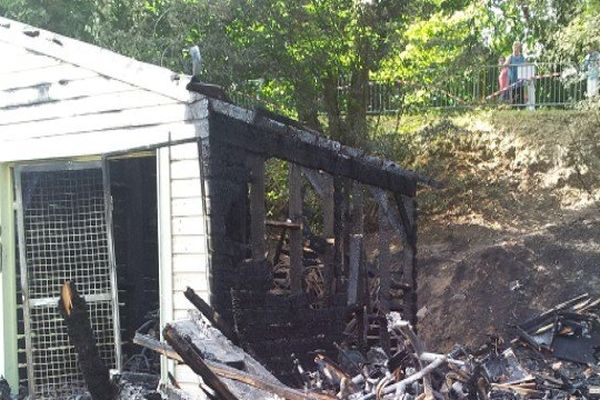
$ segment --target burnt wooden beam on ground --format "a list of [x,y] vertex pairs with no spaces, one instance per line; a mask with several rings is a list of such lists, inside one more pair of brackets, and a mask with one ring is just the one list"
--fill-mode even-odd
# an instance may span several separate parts
[[207,318],[214,327],[218,329],[221,333],[235,344],[238,344],[239,339],[238,339],[237,335],[225,320],[221,316],[221,315],[217,312],[199,296],[195,292],[192,288],[188,287],[184,293],[185,297]]
[[143,347],[147,348],[156,352],[168,358],[170,358],[179,362],[183,362],[183,360],[168,344],[161,342],[153,337],[137,332],[136,333],[133,339],[133,343]]
[[168,343],[191,369],[202,378],[206,385],[212,389],[221,400],[239,400],[219,378],[206,364],[197,348],[176,331],[171,325],[167,324],[163,331],[163,336]]
[[[209,367],[212,372],[219,377],[239,382],[267,392],[272,393],[284,399],[291,400],[333,400],[335,397],[314,393],[305,393],[295,389],[280,384],[273,380],[268,380],[263,377],[248,373],[214,361],[204,360],[205,364]],[[178,362],[183,362],[183,358],[170,347],[153,338],[147,337],[145,335],[137,334],[134,340],[135,343],[159,353]],[[171,383],[176,387],[176,382]]]
[[93,400],[110,400],[114,399],[117,393],[117,389],[110,380],[108,367],[104,363],[100,356],[92,329],[87,308],[87,304],[77,291],[74,283],[70,281],[66,281],[62,287],[58,305],[59,311],[64,320],[69,338],[69,340],[75,349],[79,365],[89,392]]
[[286,400],[335,400],[337,397],[328,395],[311,392],[303,392],[286,386],[273,383],[262,379],[242,371],[224,367],[212,362],[207,362],[211,370],[218,376],[243,383],[256,388],[276,395]]

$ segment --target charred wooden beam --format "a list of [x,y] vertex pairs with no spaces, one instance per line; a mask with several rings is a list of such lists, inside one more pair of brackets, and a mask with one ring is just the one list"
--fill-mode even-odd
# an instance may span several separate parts
[[343,251],[341,268],[342,272],[342,288],[346,291],[349,278],[350,238],[352,231],[351,205],[350,201],[352,184],[353,182],[347,178],[342,178],[342,240],[342,247]]
[[158,340],[148,335],[142,334],[137,331],[133,339],[133,343],[138,345],[152,350],[168,358],[170,358],[179,362],[183,362],[183,360],[169,345]]
[[333,266],[334,266],[332,283],[333,287],[332,292],[334,294],[341,292],[343,287],[343,273],[344,251],[344,242],[343,238],[344,228],[344,187],[342,178],[338,177],[334,177],[333,183],[334,189],[334,259]]
[[59,311],[65,322],[70,342],[75,349],[79,365],[89,392],[93,400],[111,400],[115,398],[117,390],[110,380],[109,374],[109,370],[100,356],[89,318],[86,301],[81,297],[77,291],[74,283],[70,281],[66,281],[62,287],[58,307]]
[[265,202],[265,160],[261,157],[253,156],[249,156],[247,163],[250,169],[251,176],[250,195],[250,208],[251,220],[250,229],[252,257],[256,260],[260,260],[264,259],[266,252],[266,232],[265,221],[266,217]]
[[406,234],[406,244],[403,254],[404,257],[402,282],[408,285],[408,289],[404,292],[405,312],[406,317],[416,330],[418,321],[417,314],[418,305],[417,304],[417,276],[418,272],[417,267],[417,208],[415,198],[410,198],[397,193],[395,195],[398,208]]
[[[392,319],[390,329],[400,332],[411,344],[414,350],[418,365],[421,370],[426,366],[421,358],[425,350],[423,343],[414,331],[409,323],[405,321],[400,321]],[[433,399],[432,390],[433,392],[431,380],[426,374],[423,378],[423,382],[426,399]]]
[[277,228],[302,230],[304,228],[303,227],[302,223],[296,223],[289,221],[283,221],[267,220],[266,223],[267,226]]
[[416,202],[413,197],[404,196],[398,193],[394,193],[396,207],[391,203],[387,193],[379,188],[371,187],[370,192],[386,216],[389,223],[400,237],[404,245],[403,256],[403,269],[402,282],[404,294],[404,314],[413,326],[417,326],[417,271],[416,267],[417,237],[417,215]]
[[329,304],[334,286],[333,282],[335,274],[334,269],[334,245],[335,241],[334,226],[334,187],[332,175],[303,167],[302,172],[319,196],[321,201],[321,207],[323,215],[323,236],[325,239],[326,247],[324,253],[324,267],[323,271],[324,281],[324,297]]
[[398,209],[395,208],[390,202],[387,191],[374,187],[369,187],[369,190],[373,198],[377,203],[379,208],[387,218],[389,224],[399,236],[403,243],[407,241],[406,229],[403,224],[403,222]]
[[192,288],[188,287],[184,293],[185,297],[207,318],[214,327],[218,329],[221,333],[235,344],[238,344],[239,340],[238,336],[218,312],[217,312],[199,296],[195,292]]
[[[359,304],[366,305],[368,309],[370,296],[369,292],[368,275],[365,261],[364,248],[362,237],[364,232],[364,194],[363,185],[353,181],[349,200],[350,208],[350,213],[349,217],[350,221],[349,232],[349,258],[348,262],[349,276],[352,263],[356,263],[358,267],[358,271],[357,300]],[[353,238],[357,234],[361,239],[358,246],[358,250],[355,256],[357,260],[352,260],[351,252],[352,254]]]
[[378,206],[379,232],[379,255],[378,259],[379,263],[379,291],[378,295],[379,299],[379,307],[382,312],[386,313],[390,311],[390,282],[391,278],[390,269],[391,271],[389,246],[390,244],[388,235],[389,235],[388,229],[389,225],[386,214],[383,208]]
[[347,304],[350,305],[359,303],[359,295],[361,264],[361,258],[363,242],[363,234],[353,234],[350,236],[349,247],[349,273],[347,297]]
[[304,392],[285,386],[273,383],[249,374],[245,372],[224,367],[212,362],[206,361],[212,371],[217,375],[224,378],[240,382],[258,389],[269,392],[287,400],[336,400],[336,397],[312,392]]
[[[215,127],[219,132],[215,139],[237,146],[241,146],[252,152],[268,157],[276,157],[302,166],[353,179],[362,183],[379,187],[413,197],[416,192],[417,182],[437,186],[437,182],[410,171],[404,170],[392,162],[367,155],[363,151],[346,146],[326,138],[316,132],[298,128],[288,123],[275,120],[257,111],[250,111],[234,105],[211,99],[208,104],[211,110],[211,121],[216,123]],[[224,116],[230,120],[225,124],[220,125],[219,122],[225,122]],[[233,120],[240,123],[232,124]]]
[[167,324],[163,331],[163,336],[167,342],[193,371],[201,377],[206,384],[218,395],[220,399],[227,400],[237,400],[237,398],[219,378],[206,364],[197,348],[176,331],[171,325]]
[[[302,292],[303,269],[303,232],[300,230],[291,230],[289,234],[289,238],[290,274],[290,286],[292,294],[297,294]],[[290,162],[289,167],[289,177],[288,181],[289,193],[289,207],[288,212],[290,221],[300,225],[302,221],[302,184],[300,167]]]

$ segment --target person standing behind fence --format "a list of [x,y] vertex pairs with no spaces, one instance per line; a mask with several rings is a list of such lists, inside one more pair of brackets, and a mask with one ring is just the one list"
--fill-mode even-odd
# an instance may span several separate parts
[[588,48],[588,51],[583,63],[583,69],[587,74],[587,93],[588,99],[598,95],[598,84],[600,65],[600,53],[594,49],[594,47],[590,44]]
[[500,97],[503,100],[507,100],[510,98],[509,93],[509,67],[505,64],[506,60],[504,56],[501,56],[498,61],[500,69],[498,79],[499,83]]
[[522,44],[518,41],[514,41],[512,48],[512,53],[506,60],[505,64],[509,69],[509,81],[511,89],[511,95],[513,104],[524,104],[525,101],[524,96],[524,90],[523,83],[518,81],[518,72],[519,66],[525,64],[526,60],[522,53]]

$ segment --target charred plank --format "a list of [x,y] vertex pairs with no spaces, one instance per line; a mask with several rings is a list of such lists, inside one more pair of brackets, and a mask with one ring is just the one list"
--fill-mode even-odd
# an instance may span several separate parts
[[79,365],[89,392],[93,400],[111,400],[115,398],[117,394],[117,389],[110,380],[108,367],[104,363],[100,356],[89,318],[87,303],[78,293],[74,282],[70,281],[66,281],[62,287],[58,305],[59,311],[65,322],[70,342],[75,348]]

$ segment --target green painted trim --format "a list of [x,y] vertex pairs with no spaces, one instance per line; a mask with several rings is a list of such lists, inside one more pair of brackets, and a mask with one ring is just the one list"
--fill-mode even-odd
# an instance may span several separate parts
[[1,332],[3,347],[0,345],[0,354],[3,373],[14,393],[18,391],[18,382],[17,317],[16,290],[15,228],[13,204],[13,181],[10,167],[5,164],[0,164],[0,244],[2,248],[1,270],[0,275],[1,284],[0,288],[1,294],[0,298],[2,314],[2,328]]

